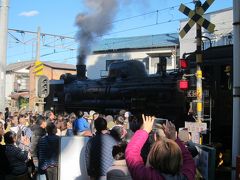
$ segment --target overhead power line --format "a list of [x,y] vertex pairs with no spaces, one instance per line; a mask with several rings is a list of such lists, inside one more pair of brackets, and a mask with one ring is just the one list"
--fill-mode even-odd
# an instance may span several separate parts
[[[59,35],[52,34],[46,33],[40,33],[40,36],[43,36],[41,37],[46,36],[58,37],[64,39],[75,39],[75,38],[67,36]],[[24,30],[13,29],[9,28],[8,30],[10,31],[14,31],[19,33],[23,33],[24,35],[24,33],[37,34],[37,32]]]

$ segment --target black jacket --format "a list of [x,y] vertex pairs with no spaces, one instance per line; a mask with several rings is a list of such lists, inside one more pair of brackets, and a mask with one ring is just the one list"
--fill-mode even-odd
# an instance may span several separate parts
[[46,133],[45,129],[42,128],[38,125],[34,125],[31,127],[32,133],[30,148],[30,151],[33,158],[37,158],[37,146],[40,139],[42,137],[45,135],[46,135]]

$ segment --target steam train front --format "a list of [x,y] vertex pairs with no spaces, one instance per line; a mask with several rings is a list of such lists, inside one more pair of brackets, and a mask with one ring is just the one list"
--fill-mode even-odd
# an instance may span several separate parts
[[66,74],[61,77],[61,82],[55,90],[53,99],[57,99],[54,105],[56,110],[75,111],[80,110],[90,110],[92,109],[101,112],[108,112],[117,111],[121,109],[127,109],[135,113],[139,113],[154,114],[154,115],[172,119],[179,119],[185,111],[184,98],[183,94],[177,89],[177,75],[173,73],[168,74],[164,72],[149,76],[146,72],[144,64],[142,62],[134,60],[112,63],[109,68],[109,75],[105,78],[94,80],[87,79],[85,74],[86,70],[86,65],[77,65],[77,75]]

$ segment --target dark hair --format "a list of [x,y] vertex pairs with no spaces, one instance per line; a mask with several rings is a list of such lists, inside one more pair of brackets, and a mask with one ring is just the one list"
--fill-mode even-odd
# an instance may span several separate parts
[[99,117],[94,121],[94,125],[97,131],[100,132],[103,130],[106,130],[107,128],[107,122],[104,118],[100,117]]
[[25,115],[21,114],[18,116],[18,120],[22,119],[20,118],[25,118]]
[[78,111],[77,115],[78,117],[79,118],[83,117],[84,113],[83,111]]
[[130,141],[134,133],[133,132],[131,129],[126,129],[127,132],[124,138],[125,141],[128,142]]
[[46,121],[45,117],[41,115],[39,115],[36,119],[36,124],[40,126],[42,123]]
[[50,133],[52,135],[57,133],[57,128],[54,123],[51,122],[47,124],[46,130],[49,136]]
[[124,117],[122,116],[117,116],[116,118],[116,122],[115,120],[116,124],[118,124],[123,125],[125,120],[124,121]]
[[46,112],[45,110],[45,115],[47,119],[50,118],[52,111],[48,110]]
[[116,139],[117,141],[121,141],[123,133],[123,127],[121,126],[114,126],[110,131],[110,135]]
[[14,138],[16,138],[16,133],[12,131],[10,131],[4,134],[4,140],[6,144],[13,144],[14,142]]
[[125,142],[123,142],[117,145],[113,146],[112,155],[115,160],[121,160],[125,159],[125,152],[127,145],[127,143]]

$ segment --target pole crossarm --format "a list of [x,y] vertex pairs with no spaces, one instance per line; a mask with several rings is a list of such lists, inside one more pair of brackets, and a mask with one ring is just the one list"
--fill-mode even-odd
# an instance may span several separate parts
[[192,10],[183,4],[180,5],[179,10],[181,12],[190,18],[188,22],[180,32],[180,37],[183,38],[193,26],[196,23],[201,26],[208,30],[210,32],[214,32],[215,26],[215,25],[204,18],[202,16],[204,13],[210,6],[214,1],[215,0],[206,0],[202,6],[198,8],[196,12]]

